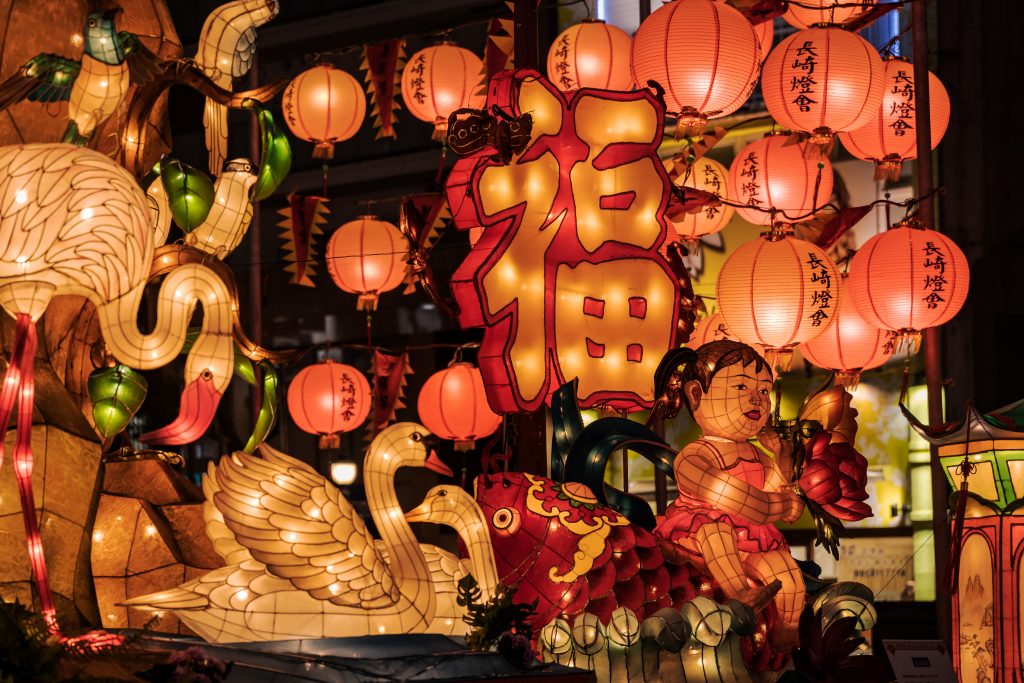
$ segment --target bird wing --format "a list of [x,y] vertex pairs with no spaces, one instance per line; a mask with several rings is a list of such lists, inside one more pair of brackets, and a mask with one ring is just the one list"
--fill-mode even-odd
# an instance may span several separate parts
[[146,84],[156,79],[163,71],[163,60],[143,45],[137,36],[131,32],[122,31],[117,34],[117,39],[125,54],[131,82],[135,84]]
[[0,85],[0,111],[25,99],[47,103],[68,100],[74,83],[81,68],[80,62],[45,53],[32,58]]
[[270,573],[287,580],[316,599],[329,601],[337,605],[376,609],[395,605],[401,596],[389,567],[376,550],[364,523],[351,505],[332,484],[307,465],[264,444],[260,448],[263,459],[240,452],[221,459],[215,470],[216,483],[220,488],[212,499],[237,543],[246,548],[254,559],[265,564]]
[[[236,0],[219,6],[210,13],[204,23],[199,40],[195,61],[215,84],[226,89],[231,89],[233,79],[245,75],[251,68],[256,50],[256,28],[276,17],[279,8],[276,0]],[[228,128],[227,109],[221,104],[208,99],[204,112],[205,141],[209,154],[209,168],[213,174],[219,173],[226,157]]]

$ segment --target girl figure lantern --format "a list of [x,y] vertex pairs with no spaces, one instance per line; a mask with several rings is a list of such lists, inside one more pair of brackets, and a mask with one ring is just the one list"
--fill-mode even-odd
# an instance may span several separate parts
[[756,437],[780,459],[784,456],[782,440],[766,425],[771,409],[770,394],[773,382],[772,369],[750,346],[725,339],[704,345],[696,353],[696,358],[685,366],[681,378],[686,405],[703,435],[677,455],[674,466],[679,496],[660,520],[656,533],[678,545],[698,566],[705,567],[727,596],[757,608],[774,599],[780,620],[771,636],[774,646],[784,649],[794,642],[798,621],[804,605],[805,585],[784,538],[774,523],[796,521],[805,506],[776,461],[747,442]]

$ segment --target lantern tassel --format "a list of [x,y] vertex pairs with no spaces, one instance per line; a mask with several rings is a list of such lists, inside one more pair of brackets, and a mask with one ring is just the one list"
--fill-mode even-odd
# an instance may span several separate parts
[[432,136],[432,141],[444,142],[447,134],[448,123],[446,119],[437,118]]
[[324,450],[332,450],[340,448],[340,435],[336,433],[329,434],[325,434],[320,436],[318,443],[319,449]]
[[334,142],[319,142],[315,145],[312,157],[315,159],[328,160],[333,159],[334,149]]
[[875,168],[874,179],[878,181],[898,182],[902,174],[903,161],[898,155],[891,154],[876,162]]
[[835,374],[835,380],[836,384],[842,386],[852,393],[856,389],[859,384],[861,374],[859,370],[849,370],[847,371],[837,371]]
[[455,440],[454,443],[454,450],[458,452],[465,452],[473,450],[475,447],[475,440]]
[[968,485],[969,476],[976,470],[976,466],[969,462],[969,456],[965,454],[963,462],[957,466],[956,471],[963,479],[958,493],[956,510],[954,516],[950,552],[950,562],[945,578],[945,595],[954,595],[958,592],[960,561],[962,546],[964,523],[966,512]]
[[835,140],[834,132],[829,128],[825,127],[820,127],[813,130],[808,137],[808,143],[804,148],[806,156],[811,159],[817,159],[829,157],[832,151]]
[[378,304],[378,295],[375,291],[366,293],[360,294],[357,300],[357,310],[362,311],[376,311]]
[[685,138],[699,138],[703,136],[705,127],[708,121],[707,116],[692,107],[684,107],[677,116],[677,120],[674,137],[676,141]]
[[901,352],[905,352],[909,355],[916,355],[920,350],[922,339],[921,332],[914,330],[900,330],[897,342],[897,349]]
[[784,373],[789,371],[792,363],[793,355],[793,350],[790,348],[780,348],[776,349],[770,348],[765,348],[765,359],[770,366],[776,369],[777,373]]

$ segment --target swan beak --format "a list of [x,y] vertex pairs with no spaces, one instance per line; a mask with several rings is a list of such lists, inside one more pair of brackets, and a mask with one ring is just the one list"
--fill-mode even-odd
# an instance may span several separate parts
[[442,475],[454,478],[454,474],[452,470],[440,460],[435,451],[431,450],[425,462],[425,467],[430,470]]
[[427,521],[430,513],[430,508],[426,504],[422,504],[404,514],[406,520],[409,522],[414,522]]
[[204,434],[212,421],[222,394],[214,388],[212,376],[200,376],[188,384],[182,393],[179,414],[175,421],[161,429],[142,435],[139,440],[152,445],[180,445],[193,442]]

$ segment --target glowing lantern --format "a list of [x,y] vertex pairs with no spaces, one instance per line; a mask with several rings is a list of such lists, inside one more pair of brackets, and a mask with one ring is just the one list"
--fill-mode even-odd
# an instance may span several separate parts
[[957,245],[945,235],[911,222],[904,222],[868,240],[858,251],[849,266],[848,290],[854,306],[867,323],[883,329],[899,331],[903,341],[916,351],[920,341],[920,330],[946,323],[960,310],[968,293],[970,273],[966,257]]
[[421,422],[437,436],[455,441],[456,450],[468,450],[473,448],[477,439],[485,437],[495,432],[501,423],[501,418],[488,406],[481,371],[469,363],[457,362],[429,377],[423,385],[418,398],[417,407]]
[[482,236],[484,231],[484,227],[474,227],[469,229],[468,233],[468,237],[470,245],[473,246],[477,243]]
[[589,20],[569,27],[556,38],[549,51],[547,62],[547,73],[549,80],[561,90],[567,92],[584,88],[594,88],[608,90],[630,90],[633,84],[630,62],[631,39],[628,34],[616,27],[599,20]]
[[[867,124],[860,128],[839,135],[842,145],[855,157],[876,162],[876,179],[898,180],[901,173],[903,160],[916,159],[916,92],[914,84],[913,65],[901,58],[891,58],[885,62],[884,93],[881,104]],[[950,116],[950,100],[945,88],[937,76],[929,72],[929,87],[931,147],[935,148],[941,140],[947,128]]]
[[874,4],[874,0],[859,0],[858,4],[849,3],[844,0],[802,0],[799,4],[793,3],[789,4],[783,18],[786,22],[798,29],[805,29],[817,24],[841,24],[868,9],[867,5]]
[[740,107],[749,97],[758,79],[761,56],[760,42],[754,27],[739,11],[728,5],[710,0],[677,0],[660,7],[642,22],[634,38],[631,55],[635,82],[644,86],[649,79],[658,82],[665,90],[665,100],[669,113],[678,117],[677,136],[700,133],[708,119],[728,115]]
[[734,159],[728,173],[728,197],[735,202],[761,208],[737,208],[739,215],[755,225],[771,225],[772,213],[767,209],[774,209],[781,214],[776,216],[777,221],[790,222],[800,217],[806,217],[829,200],[833,187],[833,169],[827,158],[810,159],[803,144],[789,144],[787,133],[774,133],[749,143]]
[[333,159],[334,144],[351,138],[358,132],[364,120],[366,111],[366,97],[362,86],[357,79],[346,72],[327,64],[320,64],[298,75],[285,89],[282,99],[282,108],[288,128],[299,138],[316,143],[312,157],[320,159]]
[[379,294],[396,288],[405,280],[408,268],[407,263],[409,248],[407,240],[397,227],[368,214],[345,224],[338,228],[328,242],[326,253],[327,268],[335,284],[344,291],[359,294],[357,310],[376,310]]
[[784,127],[810,133],[810,142],[828,146],[835,132],[855,130],[863,126],[876,115],[883,95],[885,66],[875,48],[860,36],[835,27],[805,29],[792,34],[780,42],[765,61],[762,72],[762,91],[768,112]]
[[[685,215],[680,221],[671,221],[680,239],[686,241],[696,241],[702,236],[719,232],[728,224],[735,212],[733,207],[724,204],[719,206],[704,206],[697,213]],[[679,176],[674,183],[679,186],[694,188],[721,196],[725,196],[728,176],[726,169],[722,164],[707,157],[702,157],[693,163],[689,172]]]
[[870,325],[860,316],[850,298],[845,283],[845,274],[837,285],[834,321],[823,334],[801,345],[800,350],[804,357],[815,366],[836,372],[836,379],[839,384],[852,388],[857,384],[861,371],[881,366],[890,358],[894,349],[893,335],[889,332]]
[[408,61],[402,72],[401,87],[402,96],[407,108],[416,118],[435,125],[434,139],[443,139],[447,126],[448,117],[454,111],[461,108],[479,108],[483,106],[483,95],[477,94],[480,88],[483,69],[482,61],[472,52],[449,42],[425,48],[414,54]]
[[[663,137],[664,110],[648,89],[626,92],[580,90],[568,97],[534,71],[499,73],[490,83],[488,101],[514,117],[529,112],[533,122],[530,141],[523,152],[504,166],[486,150],[459,160],[448,177],[447,194],[457,228],[485,227],[482,237],[452,277],[452,292],[460,307],[459,320],[464,327],[485,327],[478,359],[490,404],[498,413],[537,409],[567,378],[580,377],[579,396],[584,408],[601,404],[620,409],[650,407],[654,401],[653,376],[661,357],[689,334],[688,323],[679,324],[680,277],[660,252],[670,228],[665,215],[671,184],[656,151]],[[550,152],[533,154],[541,146]]]
[[351,366],[327,360],[327,361],[306,367],[297,374],[288,388],[287,399],[289,412],[296,425],[305,432],[320,435],[319,448],[338,448],[340,441],[339,433],[352,431],[364,423],[371,407],[371,394],[369,382],[360,371]]
[[[724,316],[719,311],[699,321],[685,346],[696,349],[710,342],[724,339],[738,341],[740,340],[726,327]],[[760,355],[764,356],[765,352],[761,346],[755,344],[753,347]]]
[[731,255],[722,267],[717,282],[717,303],[729,329],[742,342],[764,346],[767,360],[785,371],[794,347],[823,333],[833,321],[836,311],[838,274],[834,265],[824,251],[812,243],[797,239],[781,230],[772,230],[763,237],[744,244]]
[[761,62],[763,63],[767,58],[771,50],[774,38],[774,24],[772,20],[768,20],[753,25],[758,38],[758,42],[761,52]]

